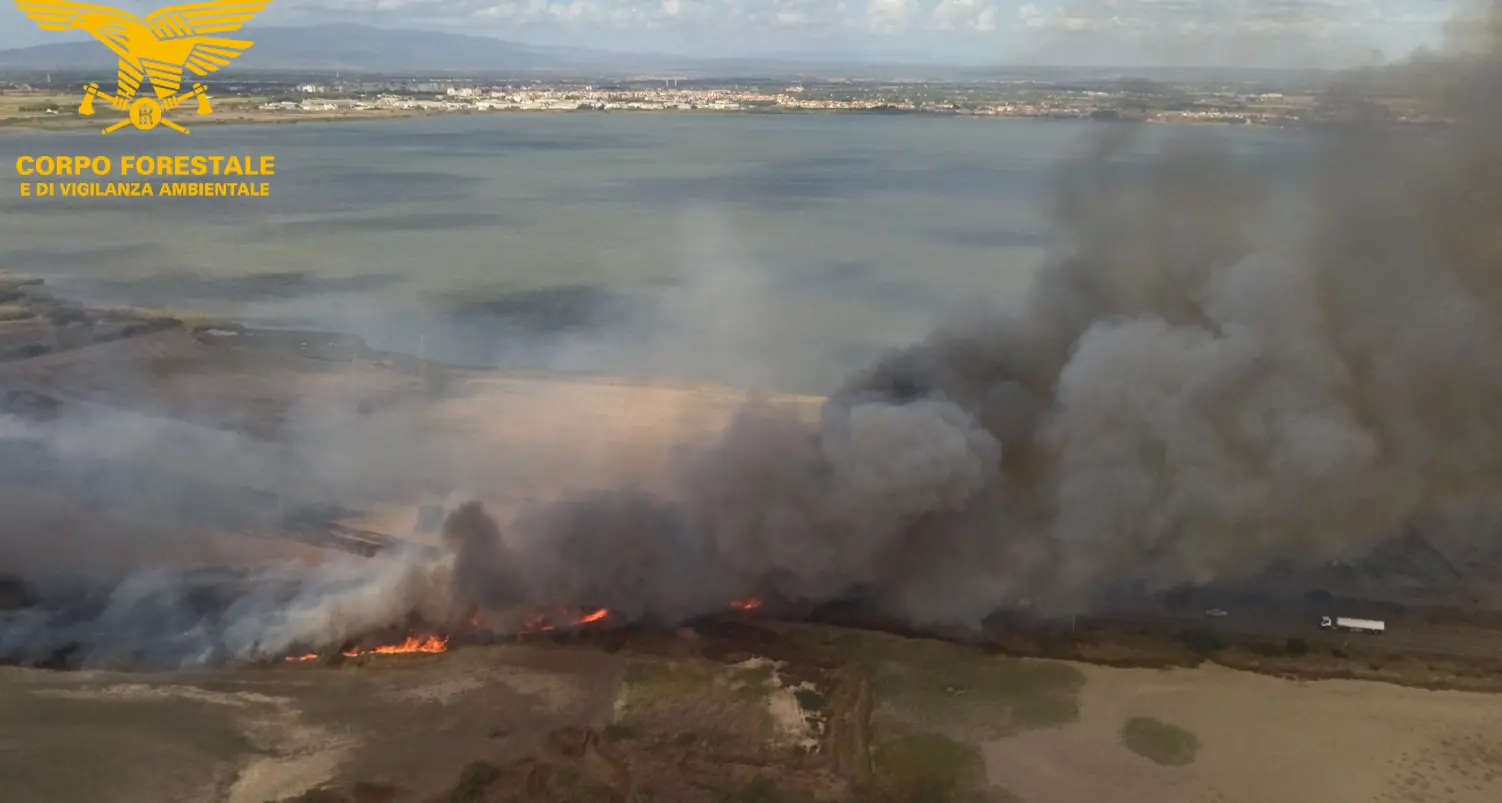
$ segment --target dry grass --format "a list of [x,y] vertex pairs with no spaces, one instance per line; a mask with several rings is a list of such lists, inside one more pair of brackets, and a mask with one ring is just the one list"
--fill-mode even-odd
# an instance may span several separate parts
[[1267,640],[1145,626],[1085,625],[1072,632],[1037,628],[1016,628],[1000,634],[988,648],[1008,655],[1062,660],[1120,668],[1193,668],[1209,662],[1230,668],[1282,677],[1315,680],[1368,680],[1421,689],[1502,692],[1502,660],[1495,659],[1413,654],[1383,648],[1380,643],[1335,648],[1325,644],[1305,642],[1301,639]]
[[912,639],[858,631],[832,631],[826,648],[843,660],[859,662],[871,671],[876,701],[875,722],[941,730],[963,741],[996,738],[1010,732],[1067,723],[1078,716],[1077,694],[1084,680],[1076,668],[1063,663],[1012,658],[941,641]]
[[343,788],[327,787],[320,787],[291,798],[286,798],[278,803],[392,803],[396,800],[399,790],[392,786],[383,784],[375,784],[360,782]]
[[1308,653],[1300,655],[1274,654],[1244,645],[1233,645],[1213,656],[1214,663],[1231,668],[1289,678],[1312,680],[1357,680],[1381,682],[1405,687],[1438,691],[1502,692],[1502,660],[1421,655],[1365,647],[1332,647],[1312,644]]
[[1031,803],[1074,803],[1081,800],[1111,800],[1115,803],[1160,803],[1165,800],[1245,801],[1249,803],[1491,803],[1502,794],[1502,697],[1452,692],[1440,693],[1360,682],[1305,683],[1234,671],[1210,664],[1198,669],[1136,670],[1081,667],[1086,678],[1079,721],[1055,729],[1035,730],[987,743],[983,750],[989,777]]
[[[581,647],[466,648],[420,663],[333,670],[301,667],[265,674],[255,692],[283,694],[313,722],[361,740],[345,761],[309,782],[327,782],[295,803],[385,803],[379,784],[352,798],[351,780],[377,780],[402,786],[398,800],[483,803],[512,801],[666,803],[961,803],[1196,800],[1288,803],[1491,803],[1502,795],[1502,698],[1344,682],[1311,684],[1228,670],[1211,663],[1197,669],[1114,669],[999,657],[944,643],[803,626],[779,638],[749,626],[721,635],[638,634],[613,654]],[[789,678],[818,679],[802,699],[828,715],[831,724],[816,753],[802,753],[779,742],[769,704]],[[136,729],[160,715],[163,700],[143,695],[120,725]],[[36,674],[25,682],[73,693],[63,677]],[[0,687],[1,705],[34,695],[24,686]],[[76,716],[103,717],[110,709],[79,699]],[[75,751],[74,727],[56,729],[54,743]],[[743,659],[747,650],[777,657],[775,666]],[[175,733],[201,723],[167,722]],[[192,717],[219,717],[221,712],[193,709]]]
[[145,322],[160,321],[175,321],[181,323],[189,332],[197,332],[209,329],[222,329],[235,332],[244,328],[230,319],[219,316],[215,316],[200,310],[185,308],[139,306],[106,307],[98,311],[100,316],[106,318],[120,318]]
[[774,725],[765,703],[770,672],[723,666],[703,659],[668,660],[637,658],[628,666],[618,698],[614,734],[617,738],[638,734],[652,734],[657,743],[696,743],[726,750],[749,749],[757,751],[774,736]]
[[[1010,658],[940,641],[901,638],[872,632],[808,628],[794,636],[856,668],[848,670],[856,679],[869,675],[871,692],[869,735],[863,735],[870,749],[869,770],[856,766],[852,779],[863,780],[864,798],[879,803],[945,803],[949,801],[1001,801],[1008,795],[986,779],[980,745],[986,741],[1036,728],[1059,726],[1078,718],[1078,693],[1084,678],[1076,668],[1063,663]],[[836,696],[837,710],[859,709],[859,685]],[[834,733],[844,742],[858,742],[863,736],[848,723]],[[858,759],[845,757],[842,766],[858,764]]]

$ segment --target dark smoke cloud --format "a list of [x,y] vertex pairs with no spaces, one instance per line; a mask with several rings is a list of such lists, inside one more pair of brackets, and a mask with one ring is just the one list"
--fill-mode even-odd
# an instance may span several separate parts
[[1135,174],[1120,159],[1136,129],[1112,128],[1085,156],[1062,168],[1052,210],[1068,245],[1040,275],[1026,308],[1013,318],[954,327],[888,357],[846,382],[812,427],[764,403],[747,406],[719,442],[688,461],[673,492],[662,496],[626,489],[532,508],[514,525],[524,546],[512,556],[536,601],[601,605],[672,619],[716,609],[733,597],[754,593],[814,601],[855,594],[916,623],[969,623],[1023,598],[1060,610],[1087,605],[1105,590],[1139,581],[1153,588],[1249,577],[1284,559],[1307,565],[1363,552],[1422,515],[1502,491],[1502,160],[1502,17],[1494,4],[1451,50],[1363,77],[1362,91],[1401,92],[1452,124],[1443,130],[1413,131],[1361,125],[1315,132],[1320,148],[1297,211],[1240,168],[1212,134],[1177,135]]
[[[1311,133],[1320,150],[1293,200],[1244,171],[1212,134],[1173,136],[1145,166],[1124,159],[1137,129],[1111,126],[1088,153],[1061,168],[1052,210],[1066,245],[1039,275],[1027,304],[1013,316],[953,325],[851,377],[811,423],[769,401],[748,402],[716,443],[687,454],[666,491],[625,487],[532,506],[500,525],[476,503],[459,506],[446,520],[444,557],[404,555],[221,575],[162,571],[79,585],[29,575],[24,589],[0,588],[0,659],[33,659],[71,648],[96,664],[124,655],[184,664],[263,657],[335,643],[416,615],[449,622],[473,604],[509,615],[485,619],[507,628],[537,609],[609,607],[630,618],[672,624],[751,595],[811,604],[855,595],[919,625],[968,624],[1026,598],[1046,610],[1079,610],[1109,590],[1139,582],[1155,588],[1249,577],[1282,560],[1309,565],[1360,554],[1410,523],[1471,500],[1494,501],[1502,480],[1502,26],[1495,4],[1451,48],[1353,81],[1352,97],[1399,92],[1453,123],[1441,130],[1395,130],[1365,124]],[[197,436],[169,449],[186,473],[225,477],[223,459],[267,482],[369,497],[426,483],[453,488],[480,462],[454,442],[428,443],[402,417],[379,421],[310,412],[276,450],[237,441],[210,448]],[[102,443],[165,459],[161,427],[110,417],[49,441],[55,454],[100,453]],[[0,520],[0,548],[24,533]]]

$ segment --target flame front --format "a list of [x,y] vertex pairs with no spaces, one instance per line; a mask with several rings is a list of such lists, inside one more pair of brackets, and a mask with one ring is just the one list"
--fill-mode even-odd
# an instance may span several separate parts
[[402,643],[393,645],[384,645],[369,649],[355,649],[343,651],[345,656],[350,657],[373,654],[441,653],[447,649],[448,638],[443,636],[431,635],[424,637],[408,636]]
[[[538,613],[523,622],[518,631],[521,634],[527,634],[553,631],[559,627],[558,622],[567,622],[567,626],[576,627],[599,622],[613,615],[609,608],[600,608],[589,612],[581,613],[561,608],[556,614]],[[732,601],[728,605],[731,609],[748,611],[760,608],[763,603],[761,599],[750,598]]]
[[[386,645],[363,649],[359,648],[347,650],[342,653],[345,657],[358,657],[364,655],[381,654],[444,653],[447,649],[448,638],[444,636],[430,635],[425,637],[409,636],[400,644]],[[316,652],[301,655],[287,656],[283,660],[289,662],[303,662],[315,660],[321,657]]]
[[[601,621],[610,616],[611,612],[608,608],[601,608],[590,612],[579,614],[561,610],[559,619],[566,618],[570,626],[580,626]],[[523,634],[539,632],[553,631],[557,626],[553,617],[547,614],[537,614],[522,624],[519,632]]]
[[602,608],[583,616],[575,620],[575,624],[585,624],[603,620],[609,613],[609,609]]
[[[447,636],[431,635],[423,637],[409,635],[402,643],[346,650],[342,654],[347,657],[357,657],[365,655],[381,655],[426,653],[430,654],[447,652],[448,640]],[[566,621],[569,626],[576,627],[600,622],[611,616],[611,609],[600,608],[586,612],[559,610],[557,617],[544,613],[536,614],[522,624],[518,632],[523,634],[552,631],[558,628],[557,621]],[[755,610],[763,605],[761,599],[749,598],[731,601],[728,605],[731,609],[746,611]],[[283,660],[290,662],[302,662],[316,660],[319,656],[316,652],[302,655],[288,656]],[[471,626],[484,627],[488,624],[478,611],[468,620]]]
[[554,626],[548,616],[544,614],[539,614],[526,621],[521,627],[520,632],[525,633],[540,632],[553,630]]

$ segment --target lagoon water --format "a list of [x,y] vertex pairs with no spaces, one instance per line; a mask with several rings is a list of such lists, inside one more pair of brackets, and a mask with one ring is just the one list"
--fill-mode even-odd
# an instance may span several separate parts
[[[337,124],[201,127],[186,137],[164,130],[0,135],[0,267],[42,275],[61,292],[88,300],[207,310],[274,324],[338,329],[361,334],[374,346],[474,364],[686,376],[782,390],[824,392],[885,348],[910,342],[957,313],[1015,305],[1056,240],[1046,213],[1052,168],[1107,126],[1083,122],[815,115],[577,113],[459,116]],[[271,154],[277,160],[270,198],[19,198],[15,157],[44,154],[137,154]],[[1293,173],[1299,135],[1271,129],[1221,128],[1237,156],[1267,173]],[[1176,131],[1154,125],[1131,152],[1138,159]]]

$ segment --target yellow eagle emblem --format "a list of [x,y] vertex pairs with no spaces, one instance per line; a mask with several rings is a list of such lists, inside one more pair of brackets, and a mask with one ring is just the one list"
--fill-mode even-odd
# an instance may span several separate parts
[[[203,84],[195,83],[189,91],[180,93],[184,68],[201,77],[217,71],[251,47],[254,42],[214,36],[237,31],[273,0],[220,0],[161,8],[142,19],[110,7],[59,0],[16,0],[17,7],[44,31],[85,30],[118,55],[117,86],[114,96],[105,95],[95,83],[84,87],[87,94],[78,112],[93,115],[92,101],[97,97],[128,113],[131,117],[104,130],[107,134],[129,123],[146,131],[160,123],[186,134],[188,129],[163,118],[163,113],[191,98],[198,98],[198,114],[212,114]],[[149,81],[156,97],[135,97],[142,81]]]

